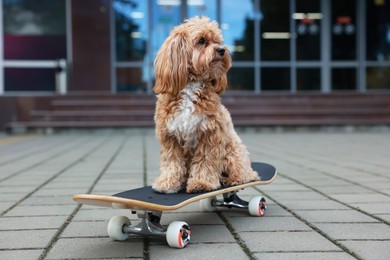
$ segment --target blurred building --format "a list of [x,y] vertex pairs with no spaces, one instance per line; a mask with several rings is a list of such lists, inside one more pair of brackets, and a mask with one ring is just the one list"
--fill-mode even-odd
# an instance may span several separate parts
[[[16,125],[33,121],[36,114],[56,110],[52,104],[69,100],[92,102],[89,109],[93,110],[93,101],[105,100],[135,102],[144,100],[153,104],[152,88],[154,80],[153,61],[160,46],[172,28],[188,17],[206,15],[220,23],[225,42],[232,54],[233,66],[229,73],[229,90],[227,102],[243,104],[240,111],[244,114],[255,114],[263,108],[256,105],[267,101],[282,108],[298,102],[306,101],[308,106],[300,109],[306,111],[315,106],[313,98],[319,102],[330,99],[322,105],[330,111],[337,108],[332,105],[338,102],[362,108],[367,105],[367,110],[353,113],[374,117],[379,120],[362,120],[360,124],[390,124],[389,104],[390,90],[390,0],[180,0],[0,0],[0,50],[0,129],[10,123]],[[325,124],[354,124],[347,114],[335,121],[326,121],[326,111],[324,118],[316,121]],[[241,120],[242,124],[278,125],[278,121],[263,121],[259,115],[258,120]],[[75,116],[65,124],[69,127],[82,123],[82,117]],[[306,121],[288,122],[289,113],[282,116],[286,125],[302,124]],[[41,122],[61,121],[42,114]],[[117,110],[145,111],[149,108],[117,108]],[[311,125],[321,124],[310,122],[310,115],[305,117]],[[376,115],[375,109],[382,111],[380,115]],[[129,122],[121,126],[131,126]]]

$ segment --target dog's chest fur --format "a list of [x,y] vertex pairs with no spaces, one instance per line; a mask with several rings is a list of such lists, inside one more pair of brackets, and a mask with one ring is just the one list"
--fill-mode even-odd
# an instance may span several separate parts
[[193,147],[197,145],[196,132],[199,128],[204,120],[203,116],[195,112],[196,108],[196,104],[198,101],[198,93],[202,87],[200,83],[190,82],[185,88],[180,91],[181,98],[179,102],[175,112],[173,116],[168,123],[167,127],[169,132],[177,137],[179,141],[184,142],[184,146],[189,147]]

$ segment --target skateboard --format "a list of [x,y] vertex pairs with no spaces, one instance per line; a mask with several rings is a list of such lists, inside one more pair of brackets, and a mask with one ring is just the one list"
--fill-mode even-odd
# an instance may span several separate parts
[[[274,180],[277,174],[277,170],[270,164],[256,162],[252,164],[252,168],[259,173],[260,181],[254,181],[238,185],[225,187],[213,191],[194,193],[187,193],[183,191],[173,194],[165,194],[156,192],[149,186],[130,190],[118,193],[111,196],[88,194],[74,194],[73,200],[82,204],[121,209],[129,209],[142,220],[136,227],[131,225],[129,218],[122,216],[115,216],[110,219],[107,229],[110,238],[117,241],[124,241],[132,234],[147,236],[152,236],[165,237],[169,246],[176,248],[183,248],[190,242],[191,232],[189,224],[183,221],[175,221],[169,224],[167,228],[160,224],[161,217],[163,212],[176,210],[196,201],[200,201],[200,208],[206,212],[212,212],[220,208],[236,208],[248,210],[250,215],[255,216],[263,216],[267,208],[265,199],[261,196],[254,196],[249,201],[245,201],[238,197],[237,193],[241,190],[252,186],[269,184]],[[216,198],[219,195],[223,195],[221,199]]]

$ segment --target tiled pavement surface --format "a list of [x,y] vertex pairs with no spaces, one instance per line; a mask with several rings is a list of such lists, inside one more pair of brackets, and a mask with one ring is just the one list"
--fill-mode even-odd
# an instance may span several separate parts
[[249,131],[239,133],[250,151],[253,161],[263,161],[276,165],[280,174],[272,184],[244,190],[241,194],[245,198],[261,193],[267,198],[269,208],[264,218],[251,217],[245,212],[234,210],[202,214],[196,202],[177,211],[163,214],[164,225],[174,220],[185,220],[192,226],[192,241],[184,250],[169,248],[163,239],[132,236],[126,242],[114,242],[109,239],[106,232],[107,222],[112,215],[129,215],[135,224],[137,218],[126,211],[78,205],[70,199],[73,193],[85,193],[110,194],[148,184],[158,175],[159,146],[151,130],[122,132],[66,134],[47,136],[0,137],[0,259],[127,259],[319,259],[390,259],[390,132],[344,133],[269,133]]

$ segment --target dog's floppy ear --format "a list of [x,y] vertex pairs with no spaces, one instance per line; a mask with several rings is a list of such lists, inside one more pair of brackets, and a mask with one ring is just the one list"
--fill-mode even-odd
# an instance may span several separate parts
[[227,86],[227,74],[225,73],[219,78],[214,80],[214,86],[215,92],[219,95],[221,95],[225,90]]
[[180,33],[177,33],[169,36],[160,49],[157,55],[154,63],[156,80],[154,88],[154,92],[158,94],[169,93],[176,95],[187,83],[188,79],[188,52],[189,52],[188,48],[189,44],[186,42],[186,38],[184,34]]

